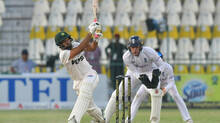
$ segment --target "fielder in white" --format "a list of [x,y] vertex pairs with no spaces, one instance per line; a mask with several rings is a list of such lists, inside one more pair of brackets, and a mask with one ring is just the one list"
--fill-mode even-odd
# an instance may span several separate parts
[[[156,71],[158,70],[163,71],[164,63],[162,59],[160,58],[155,50],[149,47],[142,47],[142,45],[139,37],[137,36],[132,36],[129,40],[128,48],[129,50],[128,51],[124,53],[123,58],[124,63],[127,67],[127,71],[126,76],[130,76],[131,78],[131,93],[134,93],[134,90],[142,84],[142,82],[140,79],[140,75],[145,74],[147,74],[151,79],[152,73],[152,72],[155,73],[153,68],[153,64],[157,65],[156,66]],[[151,116],[150,121],[151,119],[151,123],[158,123],[160,119],[160,113],[162,98],[162,90],[154,88],[149,89],[150,94],[151,92],[152,101],[156,105],[152,105],[152,109]],[[116,109],[116,91],[114,91],[108,103],[104,113],[106,119],[106,123],[109,123],[112,116],[115,113]],[[122,82],[119,86],[119,101],[121,104],[122,98]],[[128,81],[126,78],[125,83],[125,98],[127,95],[127,85]],[[155,77],[158,78],[158,82],[159,80],[159,75],[155,75]],[[157,81],[156,85],[156,87],[158,83]]]
[[[101,29],[101,27],[99,23],[93,22],[93,23],[89,25],[89,32],[85,38],[80,44],[76,42],[73,42],[73,40],[70,35],[65,32],[60,32],[56,35],[55,40],[56,45],[59,46],[60,50],[59,56],[62,63],[67,69],[67,70],[71,77],[74,81],[73,89],[75,90],[78,96],[78,97],[73,108],[71,113],[68,119],[68,123],[80,123],[80,121],[85,112],[87,111],[89,115],[90,115],[98,122],[104,123],[105,122],[100,108],[97,107],[93,100],[93,91],[96,87],[99,81],[98,75],[97,75],[96,71],[92,69],[92,67],[87,61],[83,54],[83,51],[94,51],[96,48],[98,43],[97,42],[102,35],[101,33],[95,33],[96,31]],[[99,37],[95,40],[92,41],[92,43],[88,43],[91,41],[94,34],[98,35]]]
[[[176,103],[179,110],[182,116],[183,120],[187,122],[188,123],[193,123],[193,122],[188,111],[186,106],[183,100],[179,94],[176,87],[174,79],[174,75],[172,66],[169,64],[165,62],[165,68],[161,75],[160,76],[160,87],[162,88],[163,94],[164,95],[168,92],[172,97]],[[131,121],[133,120],[136,114],[139,107],[144,99],[146,99],[148,94],[149,94],[147,87],[145,85],[141,85],[141,86],[137,92],[135,97],[132,103],[131,108]],[[158,55],[162,57],[162,55],[159,51],[158,54]]]

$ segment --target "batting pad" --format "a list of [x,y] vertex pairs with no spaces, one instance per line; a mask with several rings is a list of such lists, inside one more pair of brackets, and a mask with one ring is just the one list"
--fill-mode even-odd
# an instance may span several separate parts
[[74,115],[77,122],[78,123],[80,123],[80,121],[82,117],[87,110],[92,99],[93,87],[93,82],[89,81],[90,82],[83,81],[83,82],[80,89],[78,98],[77,99],[73,109],[68,119],[68,120],[72,120],[70,119],[73,118]]
[[106,122],[107,123],[109,123],[112,116],[115,112],[116,110],[116,91],[114,91],[106,107],[104,114],[105,114]]
[[161,89],[149,89],[151,96],[151,114],[150,119],[151,123],[159,123],[160,119],[160,114],[162,102],[162,94],[163,94]]

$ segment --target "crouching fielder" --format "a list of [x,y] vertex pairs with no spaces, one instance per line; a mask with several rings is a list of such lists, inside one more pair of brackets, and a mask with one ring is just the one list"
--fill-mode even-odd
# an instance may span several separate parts
[[[123,57],[123,61],[127,68],[128,69],[126,75],[131,77],[131,93],[134,93],[134,90],[142,84],[142,83],[139,78],[144,73],[148,75],[150,78],[152,75],[152,71],[155,71],[152,78],[156,79],[154,81],[158,80],[156,84],[150,89],[149,89],[152,93],[152,101],[159,100],[161,100],[156,102],[161,102],[162,98],[162,91],[159,89],[155,89],[155,86],[157,86],[159,80],[158,78],[159,76],[157,71],[163,71],[163,60],[158,56],[156,51],[149,47],[142,47],[141,39],[137,36],[133,36],[129,39],[128,48],[129,50],[124,53]],[[116,91],[114,91],[106,107],[105,112],[106,123],[109,123],[112,116],[115,112],[116,108]],[[151,118],[151,122],[154,123],[158,123],[160,118],[158,115],[152,115]],[[119,88],[119,103],[123,102],[122,101],[122,83],[120,83]],[[156,105],[158,106],[154,105],[156,107],[152,107],[155,111],[156,113],[160,112],[160,104]],[[126,97],[128,93],[127,94],[128,87],[127,89],[128,81],[126,78],[125,83],[125,97]],[[156,70],[153,69],[153,65],[156,65]],[[158,108],[159,110],[157,111],[156,111]]]
[[98,75],[97,75],[96,71],[92,69],[92,67],[87,61],[84,56],[82,51],[93,51],[95,50],[97,46],[97,42],[99,38],[103,34],[99,33],[95,34],[100,36],[99,37],[91,43],[88,43],[91,41],[92,37],[95,33],[96,30],[100,30],[101,26],[97,23],[93,22],[89,27],[89,32],[85,38],[80,44],[77,42],[73,42],[73,40],[70,35],[65,32],[60,32],[56,35],[55,40],[56,45],[60,47],[60,52],[59,56],[62,63],[66,67],[68,72],[73,80],[74,80],[74,84],[73,88],[76,92],[78,96],[78,97],[73,108],[71,113],[68,119],[68,123],[80,123],[80,121],[85,112],[87,111],[89,115],[91,115],[95,120],[99,122],[104,123],[104,119],[102,115],[101,109],[96,106],[93,100],[93,91],[96,87],[99,81]]
[[[168,92],[174,100],[175,101],[183,119],[186,123],[193,123],[193,122],[188,111],[186,106],[183,100],[179,94],[176,87],[174,79],[173,69],[171,65],[167,63],[165,63],[165,66],[164,71],[160,76],[160,87],[161,87],[163,91],[163,95],[167,93]],[[139,107],[143,100],[147,98],[147,96],[150,92],[148,88],[144,85],[142,85],[137,92],[135,97],[132,103],[131,108],[131,121],[133,120]],[[160,57],[161,56],[162,58],[162,55],[159,51],[158,53]]]

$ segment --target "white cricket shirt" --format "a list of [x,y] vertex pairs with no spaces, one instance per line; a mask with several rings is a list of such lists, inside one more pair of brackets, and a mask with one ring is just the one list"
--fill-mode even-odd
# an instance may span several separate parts
[[[81,80],[85,77],[84,76],[88,75],[88,73],[94,73],[95,71],[93,70],[91,65],[89,64],[84,55],[84,52],[79,53],[78,55],[71,59],[69,59],[70,55],[70,50],[60,50],[59,56],[62,63],[66,67],[68,72],[73,80]],[[74,49],[76,47],[80,44],[78,42],[73,42],[72,44]]]
[[160,83],[161,81],[160,86],[162,88],[166,88],[166,90],[169,90],[174,84],[174,76],[173,69],[171,65],[165,62],[164,63],[164,67],[165,65],[164,70],[161,74],[160,77]]
[[[139,56],[133,56],[131,52],[129,50],[125,52],[123,56],[123,60],[128,69],[129,70],[137,74],[146,73],[151,73],[155,67],[160,69],[160,71],[163,71],[163,66],[164,62],[163,61],[157,53],[156,51],[149,47],[143,47],[141,51],[140,52]],[[152,65],[155,64],[156,66]]]

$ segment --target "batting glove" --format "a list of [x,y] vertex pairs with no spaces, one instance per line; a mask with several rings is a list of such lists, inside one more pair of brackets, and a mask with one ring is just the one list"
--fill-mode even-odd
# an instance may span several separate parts
[[88,28],[90,33],[93,34],[97,31],[95,30],[101,30],[101,26],[99,22],[92,22],[89,26]]
[[103,35],[102,33],[95,33],[94,38],[95,41],[98,42],[99,42],[100,38],[101,39]]

